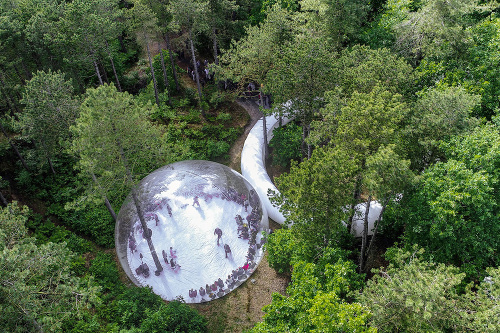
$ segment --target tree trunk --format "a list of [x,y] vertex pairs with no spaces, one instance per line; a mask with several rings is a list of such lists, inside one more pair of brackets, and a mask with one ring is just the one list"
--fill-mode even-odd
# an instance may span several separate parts
[[267,137],[267,129],[266,116],[263,110],[264,110],[263,105],[263,98],[262,85],[259,89],[260,95],[260,102],[263,115],[263,137],[264,141],[263,145],[264,165],[265,167],[267,156],[268,158],[268,153],[267,144],[268,146]]
[[0,200],[5,207],[7,207],[8,203],[6,199],[0,191]]
[[203,117],[205,118],[205,113],[202,104],[202,98],[201,85],[200,85],[198,69],[195,56],[193,41],[192,42],[191,35],[189,39],[192,55],[192,57],[195,74],[198,92],[199,98],[200,109]]
[[363,228],[362,241],[360,256],[360,261],[359,268],[360,272],[364,272],[365,260],[365,253],[368,234],[368,217],[370,209],[371,200],[372,196],[370,195],[369,194],[368,199],[366,206],[364,220]]
[[165,40],[167,44],[167,47],[169,51],[169,55],[174,79],[176,86],[176,91],[178,92],[180,91],[180,87],[178,81],[175,65],[174,60],[173,53],[171,49],[170,40],[168,33],[166,34],[165,35]]
[[149,41],[145,33],[144,32],[144,36],[146,43],[147,51],[149,62],[151,72],[154,88],[156,104],[159,106],[160,106],[160,102],[159,101],[157,84],[154,72],[154,68],[153,68],[151,55],[149,47]]
[[106,43],[106,47],[108,55],[108,56],[110,60],[115,78],[117,85],[118,91],[121,92],[123,92],[122,91],[120,83],[116,70],[113,58],[109,49],[109,45],[107,41],[105,41]]
[[99,80],[100,85],[103,85],[103,81],[99,70],[97,62],[94,59],[93,61],[94,67]]
[[389,197],[388,199],[386,199],[382,207],[382,209],[379,215],[379,216],[375,222],[375,226],[372,237],[371,238],[370,243],[367,250],[366,251],[367,257],[369,254],[375,239],[376,233],[377,235],[378,228],[381,222],[382,217],[385,210],[385,208],[389,201]]
[[25,83],[25,79],[20,72],[16,65],[13,65],[14,70],[16,73],[22,85],[26,84]]
[[164,79],[165,88],[167,92],[168,100],[168,105],[170,106],[172,105],[171,100],[168,78],[165,66],[163,51],[161,47],[159,42],[158,41],[159,51],[160,49],[161,62]]
[[218,54],[217,50],[218,46],[217,45],[217,40],[216,29],[214,28],[212,28],[213,41],[213,45],[214,59],[215,65],[218,65]]
[[112,207],[107,197],[103,192],[102,189],[99,184],[95,175],[93,172],[90,172],[93,180],[99,189],[105,200],[105,205],[112,217],[115,222],[117,221],[117,217],[115,212]]
[[123,36],[121,33],[118,37],[118,38],[120,45],[120,51],[123,53],[127,53],[127,49],[125,44],[124,41]]
[[[308,143],[306,142],[307,151],[307,155],[308,159],[310,159],[312,154],[312,146]],[[308,124],[306,129],[307,131],[307,136],[309,135],[310,131],[310,124]]]
[[54,176],[56,175],[56,173],[52,162],[50,158],[51,157],[47,157],[48,162],[51,170]]
[[156,267],[155,275],[159,276],[163,269],[159,260],[151,238],[152,232],[147,226],[141,206],[136,193],[135,187],[132,176],[123,148],[119,139],[117,139],[117,145],[119,149],[120,155],[124,164],[128,180],[132,187],[131,192],[134,203],[143,231],[143,236],[147,241],[150,251]]
[[[4,89],[0,89],[1,92],[3,97],[7,104],[8,109],[9,107],[11,117],[16,117],[14,110],[13,104],[11,100],[3,90]],[[18,120],[17,117],[16,120]]]
[[1,122],[0,123],[0,129],[4,135],[7,139],[9,143],[14,150],[16,154],[20,160],[23,166],[28,172],[30,171],[24,159],[21,155],[17,148],[12,141],[8,136]]
[[[354,191],[353,196],[354,202],[351,206],[352,213],[350,217],[351,227],[351,231],[352,233],[352,228],[354,220],[353,221],[355,214],[354,208],[356,204],[357,202],[358,204],[361,195],[362,177],[361,173],[360,175],[359,173],[358,176],[356,178],[356,182]],[[363,165],[365,164],[363,163],[362,163]]]
[[307,149],[305,140],[306,136],[306,128],[304,124],[302,126],[302,134],[301,151],[302,155],[301,159],[303,160],[304,156],[308,155],[307,154]]
[[98,61],[98,65],[99,63],[101,70],[102,68],[102,73],[104,80],[107,84],[109,83],[109,79],[107,75],[107,73],[104,66],[101,62],[102,61]]

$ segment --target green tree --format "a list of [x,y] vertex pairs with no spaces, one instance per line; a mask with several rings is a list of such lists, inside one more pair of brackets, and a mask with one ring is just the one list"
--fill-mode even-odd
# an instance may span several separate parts
[[[361,202],[361,194],[364,188],[363,180],[367,171],[367,159],[376,154],[381,146],[398,142],[400,124],[407,112],[406,104],[402,100],[402,95],[394,94],[382,87],[376,85],[370,93],[359,93],[355,90],[348,101],[343,102],[338,90],[326,94],[327,104],[322,111],[326,122],[316,122],[316,128],[322,133],[328,132],[328,137],[324,138],[330,140],[329,144],[339,150],[344,150],[357,165],[357,173],[354,191],[354,200],[350,202],[352,211],[355,204]],[[360,269],[364,268],[364,257],[367,243],[368,231],[368,221],[369,209],[374,193],[368,193],[364,222],[364,231],[362,239],[362,246],[360,256]],[[350,220],[352,224],[354,216],[354,210]],[[383,154],[377,157],[382,158]]]
[[[221,55],[221,69],[223,77],[241,83],[240,89],[245,89],[247,83],[253,82],[261,85],[260,90],[262,100],[263,92],[269,92],[267,85],[268,74],[274,66],[274,60],[277,56],[284,48],[286,44],[293,40],[295,33],[295,28],[288,11],[283,9],[277,4],[270,9],[264,22],[257,26],[249,26],[246,31],[247,35],[238,41],[233,43],[228,50]],[[267,142],[267,131],[266,118],[263,116],[263,132],[264,142]],[[265,154],[267,157],[267,150],[265,145]]]
[[285,126],[279,127],[273,130],[273,137],[269,143],[269,145],[273,150],[273,165],[279,165],[283,167],[289,167],[292,160],[298,161],[302,156],[301,152],[302,138],[302,130],[294,121]]
[[342,222],[348,219],[349,212],[344,208],[351,205],[356,176],[359,168],[346,150],[325,147],[316,149],[309,160],[304,160],[301,164],[292,163],[289,174],[283,174],[275,180],[281,193],[274,200],[280,207],[288,223],[293,223],[296,237],[313,249],[309,255],[314,257],[316,253],[320,253],[322,248],[339,244],[347,230]]
[[486,270],[488,276],[486,276],[477,288],[476,292],[471,291],[472,289],[467,290],[466,301],[470,307],[476,310],[465,312],[470,322],[469,326],[471,331],[473,330],[487,332],[497,332],[500,328],[500,268],[495,268],[491,267]]
[[359,302],[370,310],[373,315],[369,323],[380,332],[425,332],[429,331],[436,332],[465,331],[466,322],[462,316],[465,311],[457,290],[465,275],[455,267],[423,261],[420,257],[423,251],[414,249],[410,252],[392,248],[386,256],[390,259],[389,267],[380,269],[367,284],[358,298]]
[[310,31],[306,28],[297,35],[292,42],[286,44],[285,48],[276,55],[276,59],[273,59],[273,66],[266,78],[268,89],[273,92],[273,99],[277,106],[279,114],[295,118],[301,122],[302,128],[302,155],[311,158],[312,148],[306,141],[310,131],[310,125],[313,119],[318,115],[320,108],[324,106],[323,94],[327,91],[333,89],[334,85],[333,58],[334,54],[324,41],[324,37],[315,31]]
[[495,188],[496,178],[483,170],[476,171],[467,167],[466,163],[455,160],[450,160],[445,163],[439,162],[427,169],[423,174],[414,191],[406,193],[401,204],[403,219],[406,226],[405,231],[405,239],[408,244],[418,244],[424,247],[427,251],[436,261],[453,264],[459,266],[470,275],[475,278],[485,267],[492,265],[498,265],[498,258],[496,254],[500,248],[500,243],[496,235],[500,230],[497,213],[497,196]]
[[308,21],[313,21],[322,29],[322,39],[326,41],[335,50],[340,51],[342,47],[346,45],[348,41],[355,39],[360,32],[361,28],[370,9],[370,2],[366,0],[355,1],[341,0],[300,0],[301,10],[307,13]]
[[473,43],[468,49],[469,61],[461,69],[459,78],[463,77],[464,85],[469,93],[481,95],[481,104],[482,110],[475,110],[474,115],[478,117],[486,117],[488,120],[497,111],[500,105],[497,97],[500,95],[500,75],[498,66],[495,66],[495,61],[500,55],[500,18],[491,15],[470,29]]
[[349,303],[344,299],[350,291],[358,289],[361,285],[362,277],[355,272],[355,265],[345,259],[345,254],[340,250],[326,247],[315,263],[299,260],[293,264],[292,283],[287,289],[288,297],[274,292],[272,298],[272,303],[262,308],[265,313],[263,322],[257,324],[250,332],[369,332],[376,332],[367,326],[367,322],[371,315],[368,310],[357,303]]
[[202,104],[202,92],[199,77],[194,45],[194,41],[199,33],[209,30],[207,19],[209,4],[209,0],[187,0],[181,2],[173,1],[169,4],[168,9],[172,16],[172,27],[174,30],[185,29],[188,33],[188,41],[190,45],[191,53],[198,91],[199,105],[203,117],[205,117],[205,111]]
[[[381,145],[376,153],[370,156],[366,160],[366,171],[363,176],[363,183],[365,188],[365,192],[379,201],[382,206],[381,211],[376,221],[369,244],[365,251],[362,249],[361,255],[368,256],[376,238],[387,205],[392,201],[397,201],[408,186],[412,184],[415,176],[410,169],[410,161],[402,159],[395,151],[395,144]],[[364,235],[368,234],[368,214],[365,214],[364,229]],[[360,267],[361,271],[366,271],[365,267]],[[367,264],[363,259],[364,265]],[[367,246],[365,241],[365,247]]]
[[76,277],[71,273],[71,265],[73,254],[66,248],[65,243],[36,245],[36,239],[27,237],[27,230],[25,226],[29,214],[27,207],[19,207],[15,202],[0,210],[0,321],[3,330],[11,332],[62,332],[61,326],[64,320],[73,316],[79,317],[85,309],[98,302],[97,294],[99,288],[93,284],[91,279],[82,280]]
[[232,23],[232,14],[239,8],[235,0],[209,0],[208,13],[208,20],[211,32],[211,37],[213,41],[213,54],[215,65],[219,65],[218,52],[219,47],[218,36],[221,31],[226,31]]
[[472,24],[473,13],[487,9],[487,6],[480,6],[478,1],[474,0],[454,0],[450,1],[434,0],[426,0],[424,1],[414,2],[409,5],[401,7],[399,14],[399,19],[396,19],[392,28],[396,36],[396,41],[395,46],[398,51],[416,64],[425,57],[442,58],[459,58],[464,54],[466,54],[467,44],[470,39],[470,31],[464,28]]
[[[0,201],[5,207],[8,206],[8,202],[5,197],[0,191]],[[0,190],[1,190],[5,188],[8,184],[8,182],[3,180],[1,176],[0,177]]]
[[102,52],[106,54],[111,62],[114,74],[118,87],[120,86],[109,43],[113,40],[117,38],[120,33],[120,29],[118,17],[122,16],[116,0],[111,1],[97,0],[88,1],[78,0],[70,2],[65,5],[63,16],[58,23],[58,30],[56,34],[59,45],[64,47],[65,52],[70,51],[72,62],[79,58],[93,65],[98,80],[101,85],[104,83],[102,70],[99,65]]
[[490,124],[477,128],[473,131],[453,138],[442,145],[447,162],[440,162],[426,169],[416,187],[405,195],[400,205],[401,219],[406,225],[405,237],[410,244],[415,243],[425,247],[428,253],[438,261],[457,265],[470,275],[475,278],[488,266],[495,266],[499,264],[497,254],[500,244],[494,235],[498,232],[498,217],[496,213],[499,198],[498,183],[500,172],[498,155],[500,144],[497,127]]
[[[172,74],[174,80],[176,92],[180,91],[179,81],[177,76],[177,72],[174,59],[174,55],[171,44],[170,35],[173,31],[173,28],[171,24],[172,19],[172,15],[168,8],[169,0],[148,0],[146,5],[156,14],[157,21],[159,25],[159,29],[166,43],[167,48],[169,52],[170,63]],[[165,86],[167,87],[169,86],[167,73],[164,68],[163,72],[164,76]],[[164,63],[163,54],[161,47],[160,48],[160,55],[162,58],[162,64]],[[167,90],[169,96],[170,98],[170,92],[171,91]]]
[[[110,190],[116,188],[126,190],[131,189],[132,197],[137,210],[137,214],[141,222],[157,268],[157,275],[162,269],[151,240],[151,233],[147,226],[134,187],[138,179],[160,166],[183,158],[183,147],[174,148],[162,142],[162,137],[160,129],[149,122],[147,116],[151,109],[151,105],[140,105],[129,93],[119,93],[113,85],[103,85],[96,89],[88,89],[86,98],[80,108],[80,116],[76,121],[76,125],[72,127],[74,138],[71,150],[79,158],[78,167],[84,177],[92,177],[97,190],[93,197],[102,200],[106,198]],[[112,209],[108,208],[113,216]]]
[[374,49],[361,45],[356,45],[351,48],[342,51],[341,55],[335,63],[334,71],[338,77],[336,83],[342,90],[345,95],[349,96],[355,91],[362,93],[368,93],[377,85],[381,86],[393,93],[399,93],[406,97],[413,94],[413,89],[414,75],[412,67],[401,57],[393,54],[388,48]]
[[73,88],[70,81],[66,81],[64,75],[60,72],[53,72],[49,70],[48,72],[37,72],[29,82],[27,82],[22,102],[25,106],[24,112],[20,116],[19,122],[24,135],[35,141],[39,148],[43,153],[41,154],[48,162],[53,173],[56,174],[52,161],[52,159],[61,153],[70,135],[69,128],[74,122],[78,114],[78,101],[73,95]]
[[441,87],[439,88],[433,88],[419,94],[419,98],[411,109],[404,131],[403,137],[403,143],[405,146],[405,150],[412,162],[412,169],[419,171],[439,160],[443,160],[444,156],[444,152],[439,148],[440,142],[448,140],[452,137],[468,131],[475,127],[478,123],[477,119],[470,117],[473,111],[479,104],[480,96],[468,94],[463,87]]
[[143,321],[146,316],[146,312],[155,313],[164,305],[164,301],[149,288],[129,287],[112,302],[110,306],[114,309],[112,315],[119,319],[120,326],[129,329],[135,327],[140,327]]
[[140,40],[146,47],[149,63],[151,76],[152,78],[155,95],[155,100],[158,107],[161,107],[159,97],[158,87],[155,74],[149,45],[151,38],[155,38],[159,34],[159,29],[157,23],[157,18],[150,7],[142,0],[134,0],[134,6],[129,13],[131,20],[131,29],[137,33],[138,40]]
[[29,172],[30,170],[25,160],[19,151],[17,147],[11,139],[4,126],[2,122],[4,120],[0,119],[0,130],[9,143],[9,144],[11,147],[15,152],[22,164],[25,170]]
[[200,315],[196,310],[192,309],[187,305],[178,301],[173,301],[166,305],[162,305],[158,311],[146,310],[146,318],[141,325],[141,330],[145,332],[158,333],[169,332],[202,333],[208,331],[206,318]]

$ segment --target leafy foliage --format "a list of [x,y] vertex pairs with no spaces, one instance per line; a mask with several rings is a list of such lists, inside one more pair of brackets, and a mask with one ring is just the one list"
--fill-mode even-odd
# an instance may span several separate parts
[[470,117],[473,111],[479,105],[479,96],[470,94],[460,87],[440,87],[421,92],[413,108],[405,129],[403,140],[407,154],[411,159],[413,169],[420,170],[433,163],[444,158],[444,153],[439,147],[440,142],[448,140],[453,136],[469,131],[478,123],[477,119]]
[[400,207],[403,208],[397,216],[405,216],[401,220],[406,222],[405,238],[408,244],[418,244],[424,247],[435,260],[460,266],[470,277],[477,278],[486,267],[499,265],[497,253],[500,245],[495,235],[498,231],[498,217],[496,213],[498,200],[498,167],[497,162],[498,130],[492,126],[484,126],[463,137],[457,137],[444,146],[448,158],[448,162],[439,162],[426,169],[415,188],[404,196]]
[[301,156],[300,146],[302,141],[301,133],[301,129],[296,123],[290,123],[285,126],[277,128],[273,132],[273,137],[268,145],[273,148],[273,152],[272,156],[274,165],[279,165],[283,167],[289,166],[292,160],[297,161]]
[[161,306],[159,310],[146,310],[147,317],[141,325],[141,329],[145,332],[159,333],[162,332],[187,332],[199,333],[208,332],[207,325],[207,320],[187,305],[178,301],[173,301],[165,306]]
[[389,255],[391,263],[387,269],[383,269],[369,281],[359,298],[360,303],[366,306],[372,311],[373,315],[370,322],[381,332],[392,332],[396,331],[419,332],[430,330],[440,332],[451,330],[456,331],[462,327],[460,311],[460,307],[457,303],[458,297],[457,288],[464,277],[464,273],[459,273],[458,268],[422,261],[419,257],[423,252],[405,252],[395,248]]
[[326,248],[316,263],[312,263],[300,260],[293,265],[292,283],[287,289],[288,297],[277,293],[273,294],[272,304],[264,307],[264,321],[258,324],[249,332],[283,332],[287,331],[302,332],[339,332],[343,331],[356,332],[374,332],[374,330],[367,327],[367,321],[370,317],[370,313],[358,303],[349,304],[343,300],[350,291],[355,290],[361,286],[362,276],[355,273],[355,266],[352,262],[345,260],[345,254],[338,249]]
[[89,273],[93,275],[98,283],[103,287],[103,290],[107,292],[118,293],[122,287],[121,283],[119,279],[119,275],[116,263],[113,259],[112,255],[102,252],[98,252],[96,258],[92,260],[92,265],[90,266]]
[[120,327],[127,328],[140,327],[142,322],[147,316],[147,312],[154,313],[160,309],[164,304],[163,300],[158,295],[154,294],[150,288],[129,287],[113,301],[110,307],[115,311],[110,312],[111,322],[115,318],[119,318]]
[[459,268],[422,260],[423,250],[415,246],[410,252],[396,248],[391,248],[386,255],[390,261],[388,268],[381,268],[368,284],[358,298],[360,303],[369,308],[373,315],[370,322],[380,332],[392,332],[396,331],[415,332],[429,331],[438,332],[461,331],[479,331],[492,332],[498,329],[500,324],[498,317],[498,288],[495,284],[498,279],[498,269],[487,269],[490,276],[485,278],[481,284],[476,286],[469,285],[463,294],[460,285],[465,277],[465,273],[459,273]]
[[26,237],[27,231],[25,227],[28,212],[27,208],[21,208],[14,203],[0,210],[0,271],[0,309],[2,314],[0,319],[3,329],[12,332],[21,332],[44,331],[61,332],[61,326],[63,321],[73,315],[79,316],[81,311],[98,301],[97,297],[98,287],[92,284],[91,279],[83,280],[71,275],[71,266],[73,255],[66,247],[64,243],[56,244],[51,242],[41,245],[36,245],[35,239]]
[[151,105],[140,105],[129,93],[119,93],[113,85],[105,85],[95,89],[88,89],[86,98],[81,107],[81,113],[75,124],[71,129],[74,137],[71,149],[73,154],[79,157],[78,167],[83,178],[88,179],[91,187],[87,190],[87,195],[81,199],[97,203],[103,202],[110,191],[129,189],[133,185],[129,181],[135,181],[162,165],[182,159],[186,151],[185,146],[178,144],[174,146],[162,141],[161,129],[148,121],[147,116],[151,109]]
[[70,136],[69,128],[74,122],[78,113],[78,101],[72,96],[73,90],[71,82],[65,80],[64,75],[60,72],[53,72],[49,70],[48,72],[37,72],[33,78],[26,85],[22,101],[26,106],[20,118],[20,124],[25,135],[36,142],[40,150],[44,152],[44,158],[40,160],[51,159],[56,155],[60,154]]
[[316,250],[309,255],[313,257],[323,247],[332,246],[332,244],[341,244],[347,230],[341,221],[346,221],[349,213],[344,207],[350,207],[357,167],[351,157],[346,151],[326,148],[318,148],[313,153],[311,158],[299,164],[293,163],[289,174],[283,174],[276,179],[277,185],[281,192],[274,200],[279,204],[288,222],[293,222],[296,229],[298,239],[304,244],[308,244]]

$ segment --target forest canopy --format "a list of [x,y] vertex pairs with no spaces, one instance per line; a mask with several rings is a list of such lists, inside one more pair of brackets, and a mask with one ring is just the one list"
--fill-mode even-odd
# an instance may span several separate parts
[[[268,235],[267,260],[272,268],[289,279],[286,294],[274,293],[262,319],[253,319],[249,332],[317,332],[470,331],[493,332],[500,330],[499,152],[500,148],[500,4],[495,0],[355,0],[105,0],[0,0],[0,325],[10,332],[219,332],[231,330],[230,319],[211,320],[180,300],[166,304],[148,289],[135,287],[123,279],[114,257],[114,225],[118,208],[140,179],[160,166],[182,159],[206,159],[238,167],[236,148],[250,118],[238,105],[251,103],[259,115],[275,115],[280,125],[270,143],[268,168],[279,191],[271,199],[280,206],[287,223]],[[372,230],[367,226],[372,201],[382,205]],[[354,238],[350,229],[355,220],[363,226],[362,237]],[[294,118],[288,125],[282,126],[282,117]]]

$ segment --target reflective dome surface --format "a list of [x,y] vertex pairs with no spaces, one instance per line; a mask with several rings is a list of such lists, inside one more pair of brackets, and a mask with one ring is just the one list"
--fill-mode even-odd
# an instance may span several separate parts
[[[263,245],[265,241],[262,231],[268,231],[268,216],[257,193],[247,181],[237,172],[221,164],[207,161],[182,161],[165,166],[155,171],[143,179],[134,190],[138,201],[134,201],[132,193],[128,196],[119,212],[115,230],[116,249],[121,264],[129,278],[138,286],[151,286],[154,292],[166,300],[172,300],[181,296],[187,303],[199,303],[221,297],[237,287],[249,277],[256,268],[263,255]],[[143,216],[142,222],[138,214]]]

